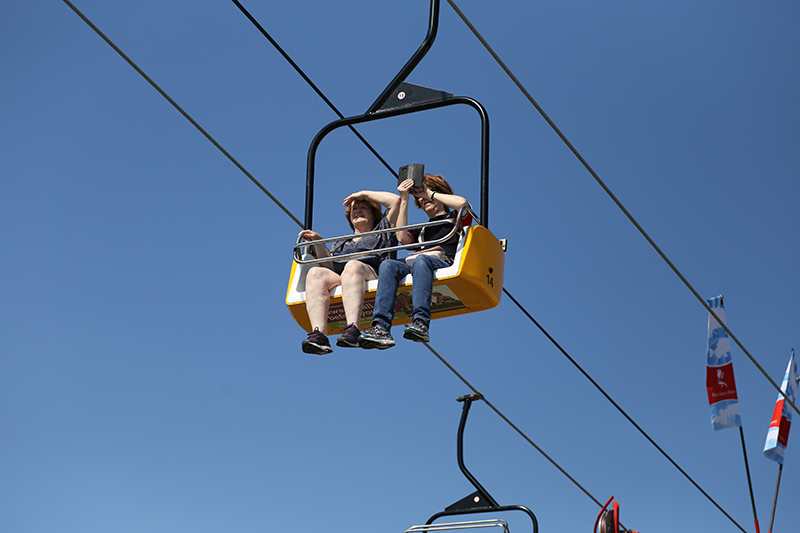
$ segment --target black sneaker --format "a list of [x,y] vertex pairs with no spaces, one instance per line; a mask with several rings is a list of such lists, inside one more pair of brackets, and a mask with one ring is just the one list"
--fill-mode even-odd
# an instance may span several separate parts
[[403,338],[418,342],[429,342],[429,336],[428,331],[429,327],[422,319],[414,319],[412,323],[407,325],[403,334]]
[[358,341],[361,348],[367,349],[371,349],[375,348],[380,349],[386,349],[392,347],[396,344],[391,335],[384,327],[378,324],[375,324],[361,335]]
[[312,332],[308,334],[308,338],[302,341],[302,352],[317,355],[325,355],[333,352],[328,339],[327,336],[320,332],[318,328],[315,328]]
[[341,336],[336,340],[336,345],[340,347],[346,347],[355,348],[359,347],[360,330],[358,328],[355,324],[349,324],[343,331]]

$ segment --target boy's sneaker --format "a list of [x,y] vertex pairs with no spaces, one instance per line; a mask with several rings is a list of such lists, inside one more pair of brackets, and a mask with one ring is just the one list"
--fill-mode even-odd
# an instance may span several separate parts
[[428,332],[429,326],[425,322],[420,319],[414,319],[412,323],[407,325],[404,332],[403,337],[416,342],[429,342],[429,336]]
[[355,324],[349,324],[343,331],[341,336],[336,340],[336,345],[340,347],[346,347],[355,348],[359,347],[360,330],[358,328]]
[[389,331],[379,324],[375,324],[361,335],[358,341],[361,348],[367,349],[371,349],[375,348],[380,349],[386,349],[392,347],[396,344]]
[[320,332],[318,328],[315,328],[312,332],[308,334],[308,338],[302,341],[302,352],[317,355],[325,355],[333,352],[328,339],[327,336]]

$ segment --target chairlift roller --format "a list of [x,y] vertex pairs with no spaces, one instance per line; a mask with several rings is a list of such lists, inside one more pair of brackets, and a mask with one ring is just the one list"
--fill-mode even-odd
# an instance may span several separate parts
[[[595,522],[593,533],[638,533],[638,531],[634,531],[624,528],[621,523],[619,518],[620,514],[620,504],[614,500],[613,495],[602,508]],[[612,509],[607,509],[609,505],[613,500]]]
[[[498,305],[502,295],[504,264],[505,241],[500,241],[488,230],[488,169],[489,129],[488,116],[482,105],[474,99],[408,83],[404,81],[433,43],[438,25],[439,0],[432,0],[428,33],[422,45],[365,114],[333,121],[323,128],[312,141],[308,154],[306,183],[305,228],[312,229],[315,161],[317,147],[326,135],[339,128],[392,117],[454,105],[468,105],[477,111],[481,119],[481,182],[480,215],[473,226],[453,229],[461,231],[454,264],[435,272],[431,310],[431,320],[491,309]],[[313,259],[301,252],[307,244],[298,242],[295,247],[286,299],[287,305],[293,317],[302,328],[310,332],[311,326],[306,309],[305,279],[310,267],[325,261]],[[398,287],[394,325],[409,324],[412,310],[411,296],[412,276],[408,275]],[[341,286],[331,291],[327,334],[338,332],[347,325],[342,302]],[[363,328],[370,324],[378,280],[367,281],[363,308],[359,326]],[[350,237],[344,236],[314,242],[323,243]],[[411,249],[412,245],[396,249]]]

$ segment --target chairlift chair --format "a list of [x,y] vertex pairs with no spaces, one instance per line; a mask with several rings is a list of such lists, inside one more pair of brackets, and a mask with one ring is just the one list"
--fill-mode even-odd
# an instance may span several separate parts
[[[438,26],[439,0],[431,0],[431,7],[428,33],[422,45],[365,114],[337,120],[326,125],[314,138],[308,151],[304,228],[312,228],[316,152],[319,144],[329,133],[339,128],[454,105],[467,105],[476,110],[481,118],[481,181],[480,216],[476,218],[477,225],[463,228],[457,226],[453,229],[461,233],[453,266],[436,270],[430,318],[435,319],[486,310],[498,305],[502,294],[505,242],[497,239],[488,229],[488,176],[489,130],[488,115],[482,105],[474,99],[411,84],[404,81],[432,45]],[[286,298],[286,304],[297,323],[308,332],[312,329],[306,311],[305,279],[310,267],[326,261],[303,253],[306,243],[296,243]],[[341,300],[341,286],[331,291],[327,333],[338,332],[347,325]],[[399,287],[395,315],[395,325],[410,323],[411,306],[410,295],[412,278],[410,274]],[[360,328],[370,324],[377,285],[377,281],[369,281],[366,286]],[[325,243],[349,237],[344,236],[314,242]],[[409,250],[413,245],[396,248]]]
[[[435,319],[475,312],[492,308],[498,305],[502,294],[503,280],[504,253],[502,245],[485,226],[473,225],[462,229],[454,261],[451,266],[436,270],[431,307],[431,318]],[[292,315],[299,325],[307,331],[312,329],[305,307],[305,279],[310,268],[331,259],[318,259],[303,251],[310,244],[297,242],[286,298],[286,302]],[[412,308],[411,291],[413,280],[410,273],[398,286],[394,325],[405,324],[411,321]],[[332,291],[328,319],[328,333],[337,332],[347,326],[342,301],[342,289],[340,285]],[[363,328],[370,325],[377,286],[377,279],[366,282],[366,289],[362,314],[359,326]],[[337,237],[314,242],[321,243],[342,239]],[[355,253],[338,256],[343,258],[359,255]],[[457,223],[452,230],[459,230]],[[396,228],[387,231],[395,232]]]

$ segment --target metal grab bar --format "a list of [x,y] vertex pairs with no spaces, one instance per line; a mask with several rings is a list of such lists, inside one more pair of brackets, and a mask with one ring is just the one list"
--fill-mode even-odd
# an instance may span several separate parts
[[494,527],[503,527],[503,533],[509,533],[508,523],[501,519],[492,519],[488,520],[482,520],[462,522],[451,523],[431,524],[427,525],[413,526],[403,533],[416,533],[420,532],[425,533],[431,531],[444,531],[461,530]]
[[[372,255],[376,253],[384,253],[401,250],[422,248],[421,247],[441,244],[452,238],[455,234],[463,231],[463,224],[462,219],[467,212],[480,224],[480,220],[469,206],[462,206],[456,216],[456,223],[449,219],[420,223],[399,227],[353,234],[310,241],[300,241],[299,235],[293,250],[293,257],[295,262],[300,265],[317,264],[331,261],[335,259],[347,259]],[[322,258],[304,259],[301,255],[301,250],[306,247],[349,239],[357,236],[361,237],[395,232],[405,230],[437,226],[446,224],[453,224],[453,229],[445,236],[436,240],[369,250],[351,252],[334,256],[330,255]]]

